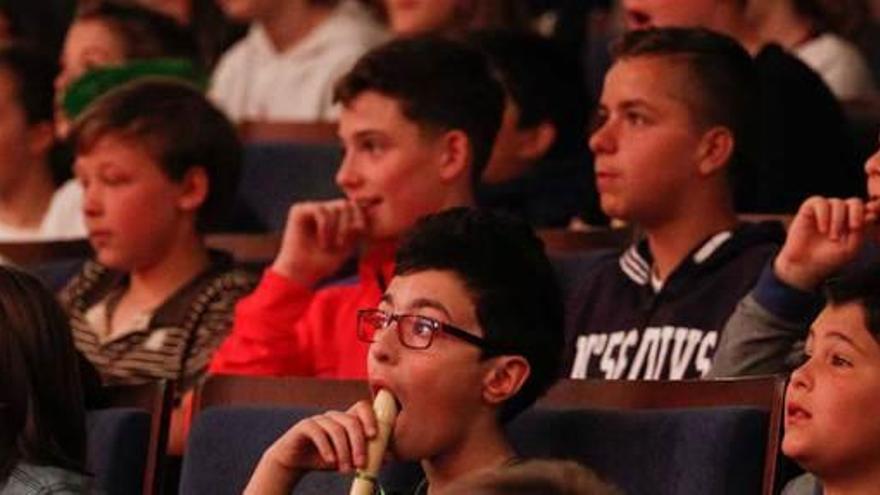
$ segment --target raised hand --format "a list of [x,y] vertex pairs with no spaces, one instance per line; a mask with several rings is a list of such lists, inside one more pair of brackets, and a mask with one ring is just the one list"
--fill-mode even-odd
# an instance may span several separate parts
[[331,201],[298,203],[291,207],[283,237],[281,248],[272,266],[275,272],[306,285],[311,285],[335,272],[354,252],[360,239],[364,238],[368,227],[366,217],[356,204],[348,200],[340,199]]
[[781,280],[794,287],[807,291],[813,290],[824,280],[857,256],[866,238],[866,231],[876,222],[878,210],[876,202],[867,204],[860,199],[854,198],[846,200],[814,196],[805,201],[800,208],[789,229],[785,243],[774,262],[774,271]]
[[368,441],[378,433],[378,426],[374,410],[368,402],[360,401],[344,412],[331,411],[304,419],[285,432],[263,455],[244,493],[288,493],[303,474],[313,470],[335,470],[345,474],[366,466]]

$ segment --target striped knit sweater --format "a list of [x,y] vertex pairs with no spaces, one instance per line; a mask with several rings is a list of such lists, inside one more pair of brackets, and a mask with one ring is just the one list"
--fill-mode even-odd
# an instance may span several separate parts
[[168,379],[175,382],[177,392],[181,393],[194,386],[203,375],[214,351],[226,336],[231,326],[234,307],[238,299],[252,291],[257,281],[255,274],[233,267],[230,258],[219,253],[212,253],[212,265],[180,289],[150,314],[146,314],[129,329],[115,332],[109,337],[101,330],[106,321],[108,304],[124,289],[127,279],[126,274],[110,270],[94,261],[89,261],[61,292],[60,298],[70,317],[76,347],[95,367],[105,385],[138,384],[157,379]]

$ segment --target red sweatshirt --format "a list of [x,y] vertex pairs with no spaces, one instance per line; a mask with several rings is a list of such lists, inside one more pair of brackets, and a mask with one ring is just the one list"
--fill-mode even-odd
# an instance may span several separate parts
[[292,375],[344,379],[361,379],[366,377],[366,364],[368,345],[359,341],[356,335],[356,315],[358,309],[375,307],[393,273],[393,246],[383,246],[369,252],[360,262],[357,278],[350,283],[326,287],[315,291],[267,269],[257,289],[237,304],[232,331],[213,357],[209,372],[216,373],[279,376]]

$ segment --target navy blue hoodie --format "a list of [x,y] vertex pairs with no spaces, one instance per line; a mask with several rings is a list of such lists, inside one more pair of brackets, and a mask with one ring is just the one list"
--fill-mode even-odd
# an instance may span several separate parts
[[717,233],[695,247],[656,291],[651,280],[652,257],[646,240],[641,240],[622,253],[603,253],[581,273],[565,275],[570,278],[566,310],[566,339],[565,372],[572,378],[647,379],[675,379],[698,378],[708,372],[724,324],[739,302],[755,284],[764,266],[784,240],[785,232],[781,224],[774,222],[763,222],[758,224],[744,223],[733,230]]

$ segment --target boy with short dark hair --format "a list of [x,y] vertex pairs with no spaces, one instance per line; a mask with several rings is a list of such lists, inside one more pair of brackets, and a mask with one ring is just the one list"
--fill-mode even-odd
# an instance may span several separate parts
[[478,192],[478,203],[483,207],[507,211],[525,217],[534,227],[566,227],[573,218],[584,213],[589,224],[608,224],[599,207],[593,177],[593,163],[584,139],[589,111],[581,67],[574,54],[555,41],[525,32],[493,30],[473,32],[465,40],[485,53],[506,90],[506,104],[501,126],[492,155]]
[[[811,472],[794,480],[783,491],[784,495],[845,494],[871,493],[877,485],[880,464],[874,460],[880,441],[876,418],[880,411],[880,268],[878,261],[876,223],[880,212],[880,153],[880,149],[865,163],[869,200],[813,197],[804,202],[791,224],[785,243],[777,256],[768,264],[755,288],[743,299],[726,325],[710,377],[721,377],[790,372],[799,363],[804,363],[793,372],[788,388],[783,452]],[[825,285],[826,302],[818,290]]]
[[[420,460],[426,476],[413,493],[437,493],[450,483],[474,472],[501,468],[516,462],[517,455],[504,436],[503,424],[531,405],[557,378],[562,339],[562,302],[554,273],[541,243],[523,221],[475,210],[457,208],[426,217],[414,227],[397,252],[395,273],[377,305],[360,310],[356,335],[369,343],[368,374],[371,391],[389,390],[401,408],[392,428],[390,449],[397,460]],[[347,472],[365,466],[366,441],[377,434],[377,419],[368,402],[358,402],[346,412],[333,411],[301,421],[266,450],[245,493],[287,493],[308,470],[325,469]]]
[[196,89],[174,82],[146,79],[120,87],[96,101],[75,123],[72,134],[76,157],[73,170],[84,191],[83,213],[95,256],[62,292],[61,299],[70,315],[76,346],[98,370],[105,384],[136,384],[158,379],[175,380],[179,394],[194,386],[203,375],[211,355],[231,327],[234,301],[253,289],[254,276],[233,266],[230,256],[207,250],[202,235],[219,218],[235,193],[241,158],[240,146],[233,127]]
[[865,164],[869,200],[813,197],[804,202],[790,225],[785,242],[777,256],[767,266],[754,289],[741,302],[727,323],[710,377],[719,377],[790,372],[793,363],[801,359],[806,329],[823,307],[824,301],[818,290],[825,281],[839,273],[855,271],[879,262],[878,247],[880,240],[876,226],[880,212],[880,148]]
[[731,182],[738,168],[752,159],[752,104],[756,96],[754,69],[749,55],[732,39],[702,29],[659,29],[627,33],[617,48],[615,62],[607,75],[598,111],[599,123],[589,142],[596,157],[597,186],[604,213],[637,225],[645,236],[622,254],[601,255],[573,283],[567,322],[569,375],[574,378],[678,379],[699,377],[709,370],[721,328],[739,300],[754,284],[766,260],[776,248],[784,233],[780,224],[739,224],[733,208]]
[[[342,103],[339,132],[346,152],[335,179],[347,198],[334,201],[296,204],[291,208],[280,251],[255,293],[237,306],[234,331],[220,349],[211,365],[211,372],[268,375],[299,375],[342,378],[363,378],[368,346],[352,337],[358,308],[377,304],[393,271],[393,253],[396,240],[422,216],[456,206],[473,205],[473,186],[482,174],[500,123],[504,95],[481,54],[456,42],[427,37],[396,40],[366,54],[338,84],[335,97]],[[315,290],[316,282],[331,275],[363,245],[367,247],[359,262],[358,277],[342,284]]]
[[876,456],[880,445],[880,427],[876,424],[880,411],[880,264],[875,264],[867,269],[829,283],[825,292],[829,301],[813,323],[806,341],[804,363],[792,373],[786,394],[785,429],[781,447],[783,452],[810,472],[791,482],[783,491],[783,495],[813,495],[817,493],[841,495],[857,495],[875,492],[880,480],[880,459]]
[[759,98],[750,104],[760,117],[755,123],[760,147],[758,158],[742,171],[743,181],[737,193],[737,207],[739,211],[761,213],[793,213],[805,199],[814,194],[842,197],[860,194],[859,160],[855,154],[853,138],[842,109],[819,75],[780,46],[762,39],[749,13],[750,0],[622,0],[625,17],[628,29],[645,29],[670,27],[705,28],[735,38],[753,57],[760,91]]

